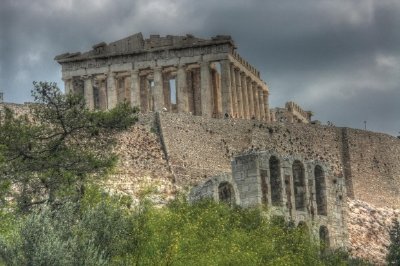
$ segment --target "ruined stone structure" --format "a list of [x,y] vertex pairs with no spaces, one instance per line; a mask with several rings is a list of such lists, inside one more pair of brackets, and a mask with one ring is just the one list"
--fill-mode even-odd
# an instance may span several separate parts
[[4,99],[3,98],[3,92],[0,91],[0,103],[3,103]]
[[[211,177],[210,189],[225,181],[235,184],[232,174],[232,159],[237,161],[235,171],[245,162],[241,157],[257,158],[259,171],[272,177],[280,170],[281,182],[271,182],[274,178],[266,181],[268,196],[267,201],[260,194],[260,183],[256,182],[250,186],[255,193],[252,202],[267,202],[269,209],[278,211],[281,207],[281,214],[288,219],[292,218],[298,225],[302,220],[317,238],[319,235],[319,227],[324,224],[327,230],[321,229],[322,236],[326,231],[332,248],[340,244],[341,232],[335,228],[344,217],[348,234],[347,248],[353,256],[361,257],[383,266],[389,242],[389,230],[393,219],[400,216],[400,139],[386,134],[348,128],[298,123],[265,122],[241,119],[213,119],[181,113],[160,112],[140,114],[138,124],[117,136],[118,142],[114,150],[120,157],[116,170],[103,185],[111,192],[128,195],[136,199],[151,190],[151,201],[161,205],[166,204],[182,187],[195,186],[203,183]],[[294,191],[290,187],[292,212],[292,217],[286,205],[287,199],[284,185],[280,191],[271,189],[282,184],[282,175],[293,175],[292,169],[296,159],[304,166],[306,187],[306,199],[312,196],[314,209],[314,220],[306,205],[306,212],[295,210],[293,200]],[[315,192],[309,188],[309,180],[313,179],[317,163],[322,168],[325,178],[327,216],[315,214],[317,203],[316,191],[322,191],[314,180]],[[241,195],[235,187],[245,190],[245,185],[232,185],[236,194],[228,193],[233,190],[226,183],[220,187],[214,198],[224,195],[224,200],[234,199],[239,204],[243,201],[235,196]],[[29,114],[28,104],[0,104],[0,115],[4,107],[10,108],[19,115]],[[347,197],[347,203],[340,218],[340,200],[345,202]],[[342,190],[344,194],[337,194],[336,189],[340,190],[344,180],[346,189]],[[256,163],[250,164],[242,169],[252,169]],[[282,206],[273,206],[275,201],[282,202]],[[256,180],[251,171],[249,181]],[[278,160],[271,160],[273,155]],[[274,151],[265,153],[260,151]]]
[[234,204],[244,207],[259,206],[264,205],[268,207],[271,215],[282,216],[298,225],[308,229],[325,244],[324,247],[341,248],[346,248],[348,236],[345,218],[346,198],[345,184],[344,179],[333,176],[326,164],[317,160],[307,161],[298,156],[287,156],[283,157],[276,153],[263,151],[236,156],[231,162],[232,174],[225,174],[211,178],[202,184],[192,189],[190,196],[190,200],[198,200],[204,198],[212,198],[217,201],[227,202],[229,204]]
[[311,121],[312,112],[303,110],[299,105],[294,102],[291,101],[286,103],[284,108],[277,108],[271,109],[270,113],[271,121],[274,122],[278,122],[299,123],[310,123]]
[[157,35],[151,35],[149,39],[144,39],[141,33],[139,33],[109,44],[103,42],[93,46],[93,50],[83,53],[66,53],[55,57],[56,61],[62,65],[62,77],[65,83],[65,91],[84,94],[89,108],[108,109],[115,107],[117,103],[127,101],[133,106],[139,106],[142,112],[166,110],[173,112],[181,112],[208,117],[228,117],[269,121],[269,107],[268,100],[269,90],[265,82],[261,80],[259,72],[236,52],[234,43],[230,36],[216,36],[210,39],[201,39],[190,35],[161,37]]
[[[352,254],[374,260],[374,253],[378,257],[377,262],[383,262],[388,239],[387,233],[382,241],[371,237],[371,231],[362,235],[371,242],[380,243],[373,248],[367,243],[357,241],[359,229],[369,223],[371,228],[377,229],[376,220],[385,228],[390,223],[377,218],[376,212],[385,216],[387,207],[400,209],[400,140],[389,135],[361,130],[322,125],[311,122],[312,112],[304,110],[294,102],[287,102],[284,108],[269,109],[269,89],[257,70],[237,54],[235,45],[230,36],[216,36],[210,39],[202,39],[191,36],[167,36],[151,35],[147,40],[139,33],[109,44],[101,43],[93,46],[93,50],[83,53],[65,53],[54,58],[62,67],[62,75],[67,93],[79,93],[85,95],[89,108],[106,110],[114,107],[120,102],[126,101],[141,108],[142,114],[140,126],[122,134],[117,153],[122,157],[118,170],[105,185],[113,191],[136,196],[150,184],[162,195],[156,202],[165,203],[179,187],[197,186],[190,195],[194,199],[208,197],[245,207],[266,205],[273,215],[279,215],[309,229],[318,238],[333,248],[348,247]],[[367,202],[383,209],[377,211],[371,207],[353,207],[365,206],[359,202]],[[365,212],[365,220],[360,221],[356,212]]]

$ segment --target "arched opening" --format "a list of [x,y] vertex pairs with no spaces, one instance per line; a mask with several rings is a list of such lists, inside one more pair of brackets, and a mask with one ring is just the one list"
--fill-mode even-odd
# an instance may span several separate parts
[[218,192],[219,202],[223,202],[228,204],[232,206],[235,202],[235,199],[233,187],[229,182],[223,182],[219,184],[218,188]]
[[326,253],[328,250],[330,246],[329,233],[329,232],[327,227],[322,225],[319,230],[320,246],[321,253]]
[[270,176],[271,196],[272,205],[276,206],[280,206],[282,203],[282,190],[281,177],[280,162],[277,157],[273,156],[272,156],[269,161]]
[[305,173],[303,164],[300,161],[296,160],[293,164],[292,166],[293,176],[295,200],[295,206],[296,210],[305,211],[306,209],[306,194],[305,177]]
[[325,175],[323,170],[321,166],[317,165],[314,170],[315,184],[316,193],[317,213],[319,215],[327,215],[327,207],[326,192],[326,188]]
[[305,221],[300,221],[298,224],[297,228],[302,232],[306,234],[307,233],[309,232],[309,229]]

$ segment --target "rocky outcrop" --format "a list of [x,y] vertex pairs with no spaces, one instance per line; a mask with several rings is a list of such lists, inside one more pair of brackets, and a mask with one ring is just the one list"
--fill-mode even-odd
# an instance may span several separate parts
[[124,131],[116,134],[117,143],[113,150],[119,157],[118,165],[105,183],[106,188],[111,192],[130,196],[135,200],[143,196],[148,196],[155,204],[164,204],[175,197],[177,189],[174,183],[174,178],[169,166],[162,148],[162,144],[154,126],[153,116],[140,116],[139,123]]
[[354,257],[361,258],[380,265],[384,265],[390,243],[389,234],[390,229],[393,223],[393,219],[400,219],[400,209],[382,208],[378,208],[366,202],[358,200],[348,200],[348,220],[347,220],[349,239],[349,252]]

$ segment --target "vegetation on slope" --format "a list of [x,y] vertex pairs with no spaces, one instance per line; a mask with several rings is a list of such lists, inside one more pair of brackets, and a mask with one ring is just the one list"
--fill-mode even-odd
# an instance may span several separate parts
[[16,215],[3,212],[0,221],[1,234],[0,241],[0,257],[8,265],[219,265],[346,265],[347,263],[343,257],[332,254],[321,258],[318,247],[307,232],[284,223],[279,219],[267,219],[259,209],[233,209],[226,205],[206,201],[191,205],[183,200],[176,200],[164,208],[156,208],[145,202],[132,208],[128,199],[116,196],[112,197],[91,186],[79,204],[67,203],[56,209],[46,207],[32,212],[28,215]]
[[389,247],[389,252],[387,257],[387,261],[388,265],[400,265],[400,223],[398,219],[393,220],[393,225],[389,233],[390,235],[390,239],[391,243]]
[[0,198],[4,201],[6,197],[15,199],[18,205],[19,210],[26,212],[38,205],[47,204],[55,206],[69,200],[76,201],[84,194],[85,185],[88,181],[102,177],[115,165],[116,157],[108,151],[113,142],[102,140],[101,134],[112,131],[125,129],[137,120],[136,109],[130,108],[128,104],[121,104],[109,112],[101,111],[93,112],[87,109],[83,95],[62,94],[55,83],[40,82],[35,84],[32,93],[36,103],[30,106],[30,113],[19,117],[15,116],[10,110],[6,109],[0,125],[0,149],[2,156],[0,163],[0,181],[1,193]]
[[87,110],[83,98],[77,95],[62,95],[53,83],[36,83],[34,93],[37,104],[32,106],[32,113],[25,117],[16,117],[8,110],[0,126],[0,184],[2,203],[0,210],[0,264],[12,265],[245,265],[344,265],[348,262],[342,254],[320,255],[319,247],[304,229],[294,227],[277,218],[268,219],[260,209],[241,209],[211,202],[201,202],[191,205],[181,198],[162,208],[156,208],[144,200],[138,206],[132,206],[130,198],[108,195],[94,185],[99,178],[106,176],[115,164],[116,157],[108,152],[110,143],[105,143],[99,136],[104,132],[126,128],[136,121],[136,111],[125,104],[107,113],[98,111],[94,112]]

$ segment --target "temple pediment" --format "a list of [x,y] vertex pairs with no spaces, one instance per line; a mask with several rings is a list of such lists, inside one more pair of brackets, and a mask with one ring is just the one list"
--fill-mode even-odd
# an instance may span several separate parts
[[96,57],[130,54],[166,49],[177,49],[204,46],[215,44],[228,43],[234,45],[232,38],[228,35],[218,35],[208,39],[198,38],[190,34],[183,36],[166,35],[168,36],[152,35],[147,39],[143,38],[142,33],[137,33],[127,37],[110,43],[101,42],[92,46],[92,50],[82,53],[66,53],[56,56],[55,60],[60,62],[74,60],[81,60]]

